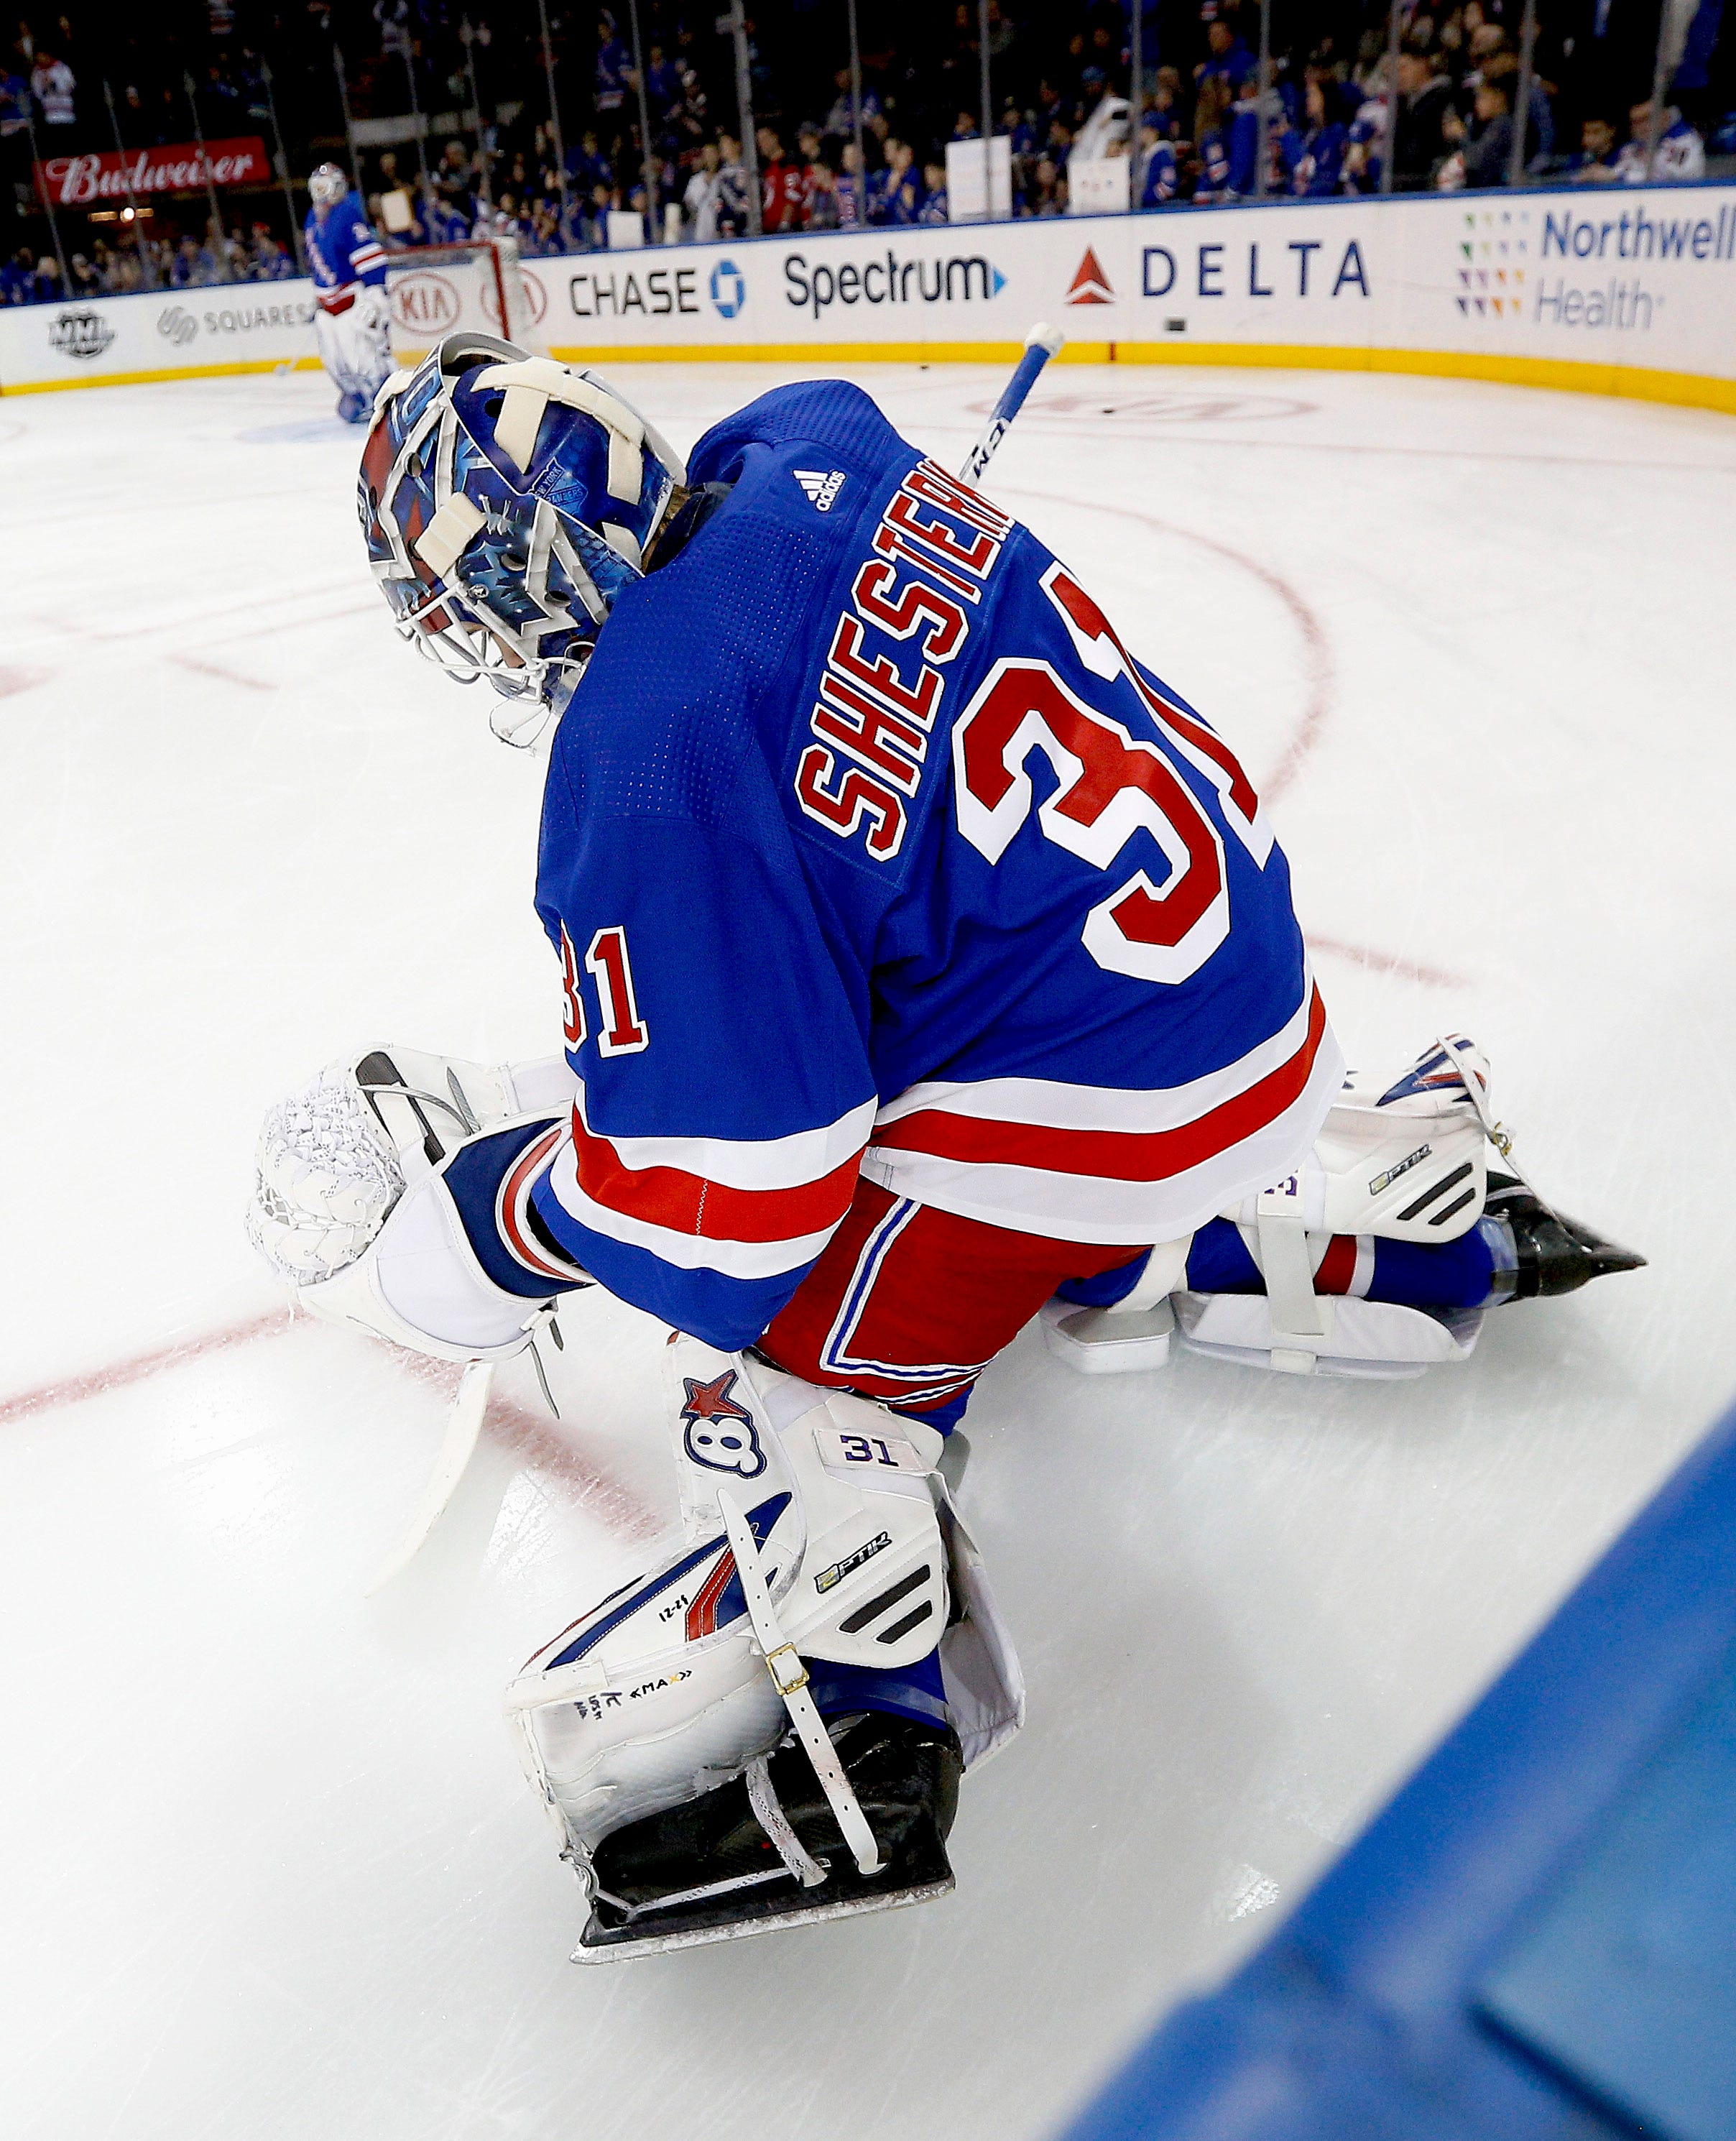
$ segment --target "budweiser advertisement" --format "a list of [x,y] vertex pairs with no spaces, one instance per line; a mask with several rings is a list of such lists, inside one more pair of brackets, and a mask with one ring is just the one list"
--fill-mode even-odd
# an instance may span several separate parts
[[44,197],[58,207],[75,208],[110,204],[132,198],[204,189],[208,179],[219,187],[264,185],[274,177],[263,140],[259,137],[241,137],[199,145],[189,142],[134,150],[96,152],[52,158],[35,163],[36,181]]

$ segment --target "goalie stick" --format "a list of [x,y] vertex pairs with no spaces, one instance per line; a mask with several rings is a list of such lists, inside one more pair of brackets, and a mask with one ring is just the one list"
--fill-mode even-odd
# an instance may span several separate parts
[[981,433],[960,470],[961,479],[974,486],[980,481],[999,445],[1049,359],[1057,354],[1065,341],[1063,332],[1040,322],[1026,333],[1025,353],[996,403]]

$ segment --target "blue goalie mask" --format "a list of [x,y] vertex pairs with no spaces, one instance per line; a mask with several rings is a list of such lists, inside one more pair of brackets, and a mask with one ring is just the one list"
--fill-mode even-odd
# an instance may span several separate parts
[[459,682],[487,681],[504,698],[490,725],[505,741],[524,743],[570,696],[618,593],[642,576],[642,558],[685,477],[683,464],[652,427],[602,379],[477,333],[448,336],[415,371],[398,373],[381,390],[361,459],[357,503],[372,569],[406,638]]

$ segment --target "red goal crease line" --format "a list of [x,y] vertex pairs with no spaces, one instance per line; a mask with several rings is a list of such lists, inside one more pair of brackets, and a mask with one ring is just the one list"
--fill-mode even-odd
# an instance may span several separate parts
[[145,1351],[79,1375],[58,1380],[0,1400],[0,1424],[28,1417],[57,1406],[75,1405],[141,1381],[167,1371],[259,1338],[286,1332],[296,1321],[290,1311],[276,1308],[190,1338]]
[[[607,1527],[629,1541],[645,1541],[658,1534],[661,1516],[606,1464],[568,1446],[546,1421],[498,1391],[491,1398],[484,1425],[492,1437],[536,1469],[574,1483],[593,1512]],[[256,1340],[280,1335],[311,1320],[283,1308],[237,1321],[192,1338],[150,1350],[77,1376],[63,1378],[0,1400],[0,1425],[84,1402]],[[413,1380],[446,1395],[446,1364],[393,1351]]]

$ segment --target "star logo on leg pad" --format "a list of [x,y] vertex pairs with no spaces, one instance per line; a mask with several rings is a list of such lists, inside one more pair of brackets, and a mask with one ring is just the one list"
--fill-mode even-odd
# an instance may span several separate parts
[[728,1369],[711,1382],[685,1376],[686,1402],[680,1415],[686,1424],[683,1445],[690,1459],[701,1466],[753,1479],[766,1469],[766,1461],[750,1411],[730,1394],[738,1381],[738,1371]]

